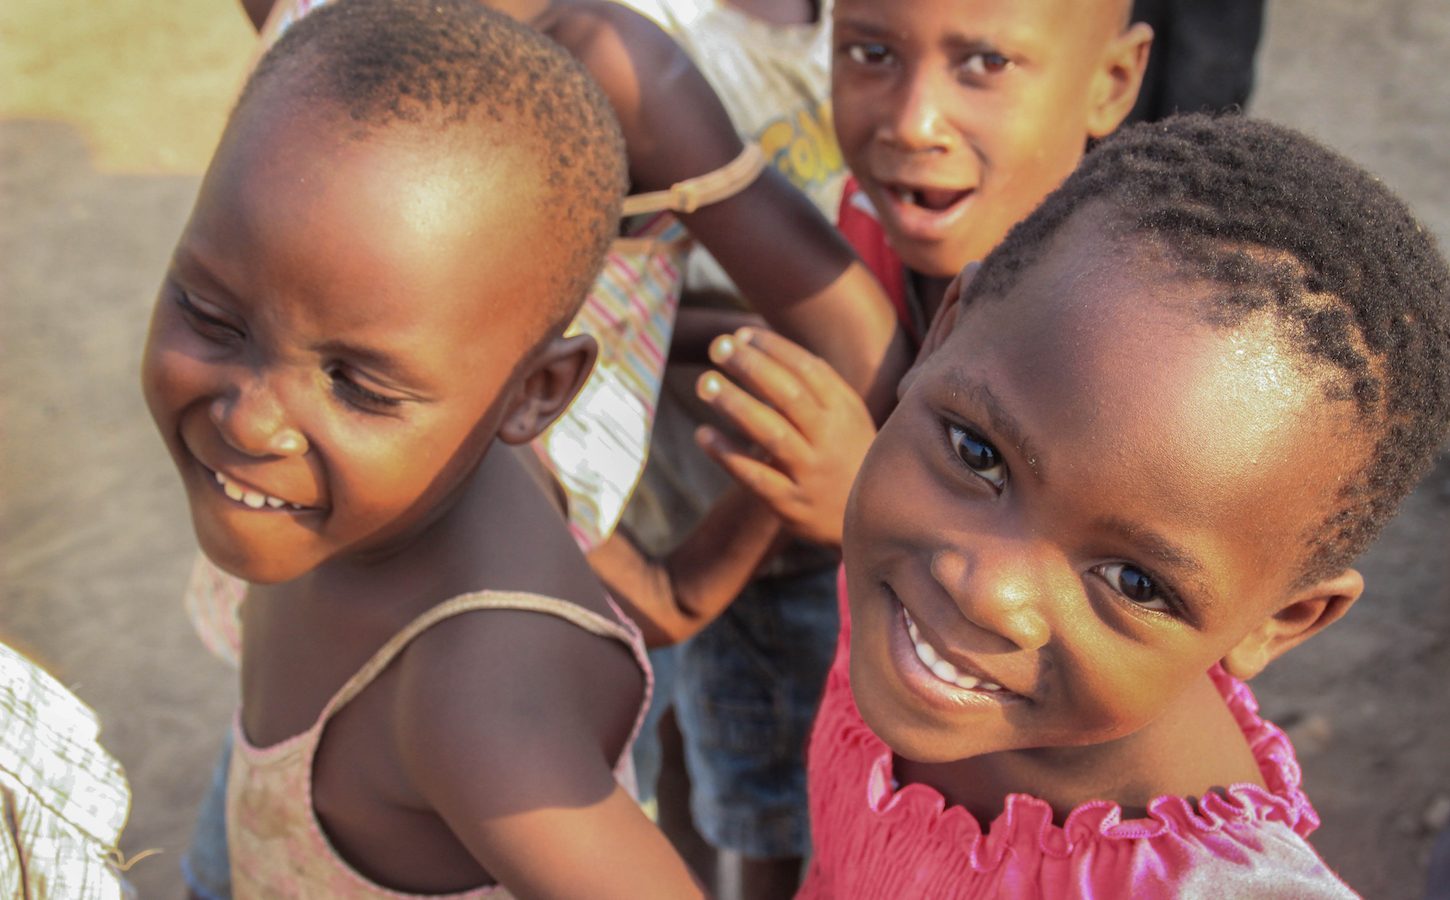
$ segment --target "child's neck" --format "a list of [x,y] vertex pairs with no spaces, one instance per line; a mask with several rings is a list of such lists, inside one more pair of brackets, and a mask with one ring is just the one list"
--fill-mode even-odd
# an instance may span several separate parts
[[908,288],[915,298],[921,309],[923,320],[920,327],[924,334],[926,324],[930,324],[942,302],[946,289],[953,280],[949,277],[932,276],[907,269]]
[[[400,598],[412,598],[419,611],[452,595],[483,589],[529,590],[544,593],[563,591],[590,573],[568,531],[561,511],[531,470],[532,450],[496,442],[453,496],[444,502],[437,515],[412,533],[392,542],[386,551],[334,559],[291,584],[273,586],[275,591],[295,596],[346,597],[351,608],[360,612],[369,597],[376,597],[382,606],[395,606]],[[540,554],[560,565],[537,565]],[[577,566],[563,565],[562,561],[577,557]],[[557,580],[541,573],[561,573]],[[405,609],[397,614],[412,618]]]
[[1099,744],[999,752],[949,763],[926,764],[898,758],[894,761],[896,778],[903,783],[926,783],[941,792],[948,803],[966,808],[986,828],[1003,810],[1007,795],[1014,793],[1030,794],[1047,802],[1054,810],[1054,821],[1060,825],[1074,808],[1093,800],[1110,800],[1121,805],[1124,819],[1143,817],[1151,800],[1164,794],[1196,798],[1237,783],[1263,784],[1262,775],[1242,733],[1212,681],[1205,674],[1160,719],[1123,738]]

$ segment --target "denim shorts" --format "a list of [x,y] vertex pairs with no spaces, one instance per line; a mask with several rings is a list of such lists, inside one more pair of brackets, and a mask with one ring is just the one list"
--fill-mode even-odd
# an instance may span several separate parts
[[231,900],[230,870],[226,828],[226,796],[228,772],[233,744],[232,730],[228,726],[207,793],[200,804],[190,846],[180,861],[183,877],[190,891],[203,900]]
[[692,782],[691,811],[697,830],[711,845],[757,859],[805,856],[810,850],[804,750],[837,641],[838,621],[835,565],[801,574],[754,580],[719,619],[687,643],[650,653],[656,679],[655,697],[634,753],[642,801],[651,808],[659,769],[658,721],[672,701],[684,740],[686,765]]

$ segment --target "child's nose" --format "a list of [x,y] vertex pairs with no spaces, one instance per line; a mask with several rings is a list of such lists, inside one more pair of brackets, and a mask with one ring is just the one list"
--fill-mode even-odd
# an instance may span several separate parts
[[302,456],[308,451],[308,443],[302,432],[288,421],[286,409],[273,386],[266,377],[256,374],[241,380],[236,387],[213,400],[210,407],[210,417],[229,446],[249,456]]
[[1017,649],[1038,650],[1046,644],[1050,635],[1048,623],[1043,614],[1043,605],[1050,589],[1031,557],[1021,551],[1021,547],[1005,542],[1003,546],[978,545],[969,554],[955,549],[939,550],[931,559],[931,574],[953,600],[965,618],[983,630],[1001,637]]
[[926,68],[912,70],[902,82],[885,120],[883,138],[902,149],[916,151],[948,147],[950,139],[950,125],[943,102],[943,85],[939,84],[941,78]]

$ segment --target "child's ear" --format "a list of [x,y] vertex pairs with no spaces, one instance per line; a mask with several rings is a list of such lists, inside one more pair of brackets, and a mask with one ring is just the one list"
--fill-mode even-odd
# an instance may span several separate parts
[[942,301],[934,315],[911,367],[902,377],[897,388],[898,400],[904,396],[923,362],[942,345],[955,327],[962,295],[973,280],[980,267],[980,262],[971,262],[949,283],[944,292]]
[[1146,67],[1153,38],[1152,28],[1144,22],[1135,22],[1110,42],[1105,51],[1093,83],[1088,121],[1088,135],[1093,138],[1102,138],[1113,132],[1130,113],[1137,99]]
[[536,353],[498,432],[500,439],[510,444],[522,444],[532,440],[545,430],[567,407],[583,385],[593,368],[599,347],[591,335],[581,334],[553,339]]
[[1271,661],[1304,641],[1343,616],[1363,592],[1363,576],[1355,569],[1346,569],[1337,575],[1322,580],[1294,595],[1292,599],[1248,634],[1226,654],[1222,661],[1225,670],[1240,680],[1250,679],[1263,670]]

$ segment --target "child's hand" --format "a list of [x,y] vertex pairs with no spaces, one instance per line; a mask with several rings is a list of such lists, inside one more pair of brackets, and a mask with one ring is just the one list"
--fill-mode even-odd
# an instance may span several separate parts
[[730,474],[769,505],[796,535],[817,543],[839,546],[846,503],[856,473],[875,432],[873,421],[860,397],[827,363],[777,333],[749,328],[715,339],[710,356],[722,372],[708,372],[696,383],[699,396],[758,449],[753,452],[709,425],[697,429],[697,441]]

